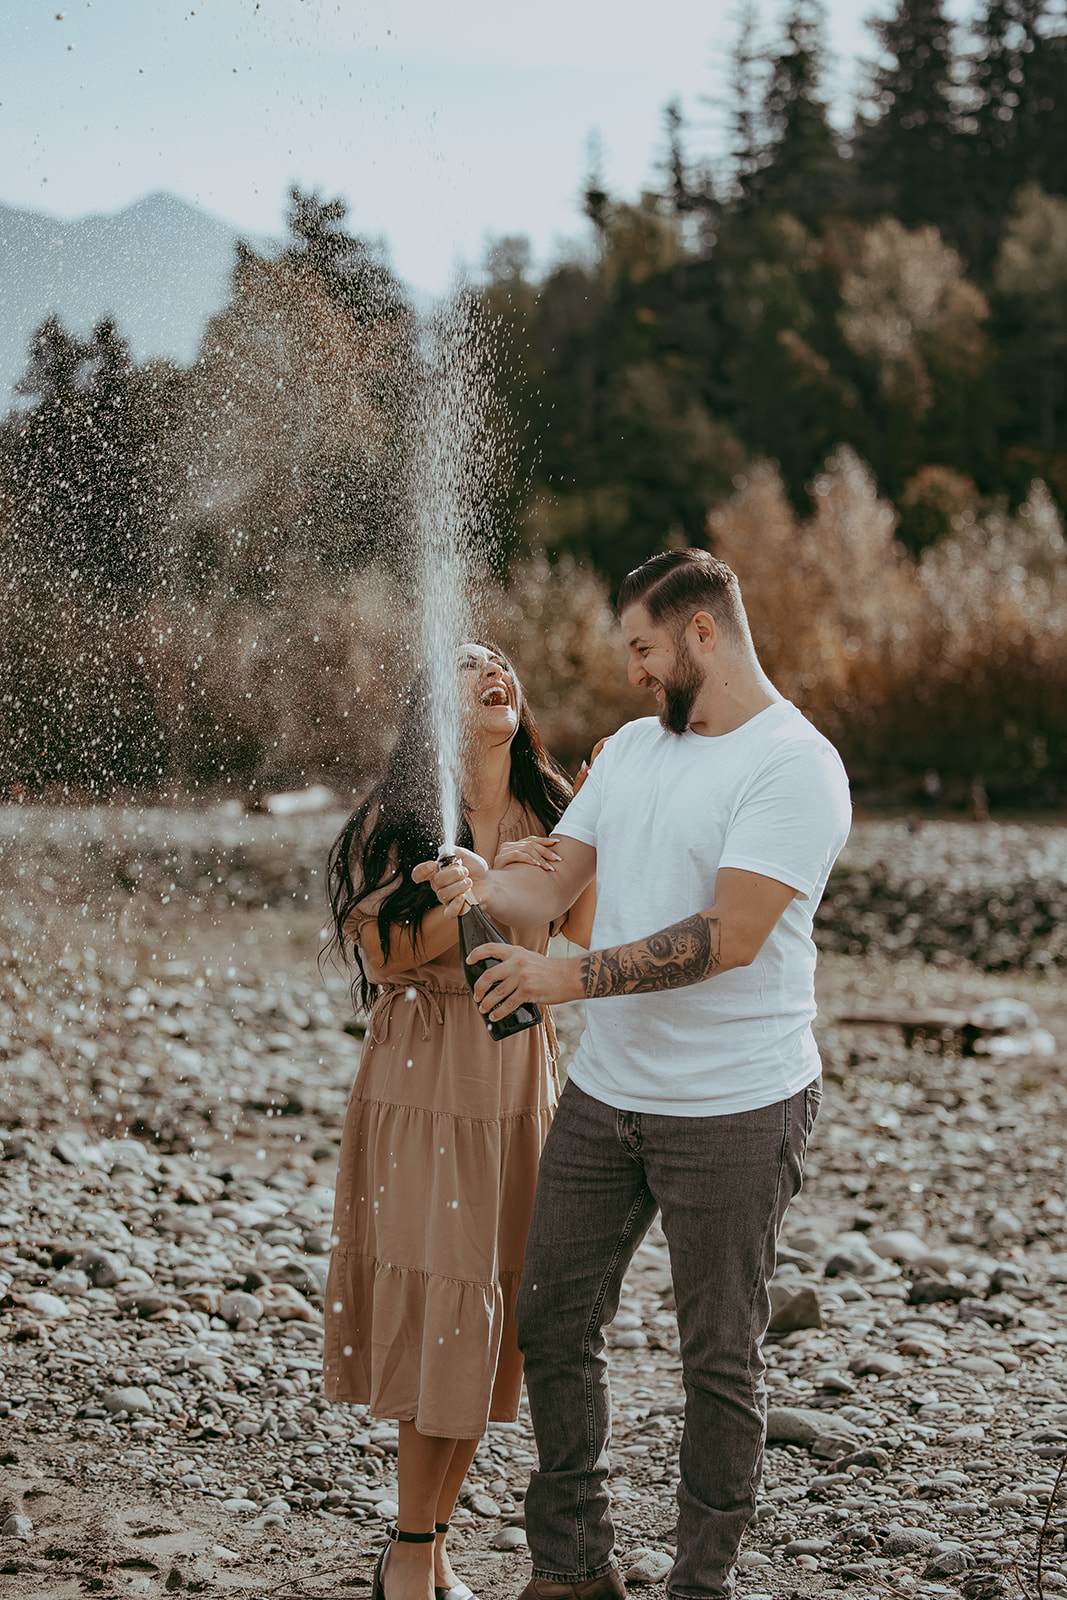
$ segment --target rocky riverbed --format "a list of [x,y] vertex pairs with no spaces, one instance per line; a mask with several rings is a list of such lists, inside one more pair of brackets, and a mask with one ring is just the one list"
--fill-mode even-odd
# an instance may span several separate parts
[[[395,1429],[321,1398],[321,1314],[338,1137],[361,1043],[343,975],[320,963],[323,852],[337,819],[278,819],[227,812],[50,811],[10,806],[0,818],[0,1596],[163,1595],[336,1596],[364,1591],[395,1504]],[[742,1555],[741,1595],[1054,1595],[1067,1589],[1067,1482],[1056,1483],[1067,1452],[1067,999],[1057,907],[1067,900],[1067,829],[859,823],[827,900],[819,987],[826,1090],[803,1194],[788,1216],[775,1288],[776,1330],[767,1342],[770,1436],[759,1513]],[[611,1336],[615,1403],[612,1486],[628,1583],[657,1596],[670,1561],[682,1397],[666,1247],[655,1228],[637,1256]],[[486,1600],[507,1600],[526,1583],[522,1505],[533,1445],[527,1420],[492,1428],[477,1457],[453,1533],[456,1568]],[[966,1022],[998,1000],[1008,1031]],[[581,1015],[564,1007],[560,1031],[573,1049]]]

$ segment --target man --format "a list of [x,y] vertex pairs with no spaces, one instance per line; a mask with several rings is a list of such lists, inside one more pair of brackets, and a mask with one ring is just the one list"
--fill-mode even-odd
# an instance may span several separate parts
[[770,1313],[768,1285],[785,1208],[800,1186],[805,1145],[819,1105],[820,1065],[810,1026],[814,1013],[812,918],[851,821],[846,776],[834,748],[772,686],[756,658],[736,579],[729,568],[702,551],[684,550],[657,556],[626,577],[618,603],[632,683],[655,691],[660,717],[633,722],[611,737],[557,828],[555,870],[520,865],[494,872],[466,852],[459,867],[415,869],[456,910],[468,891],[511,926],[543,923],[567,908],[595,873],[598,899],[590,953],[561,961],[504,945],[482,946],[471,958],[500,957],[475,988],[482,1013],[502,1017],[523,1001],[587,1000],[586,1026],[542,1158],[516,1318],[540,1460],[525,1503],[534,1576],[522,1600],[610,1600],[621,1595],[607,1487],[610,1410],[602,1329],[616,1313],[624,1272],[658,1207],[670,1249],[687,1404],[681,1445],[677,1556],[666,1587],[676,1597],[728,1596],[739,1542],[754,1511],[765,1433],[762,1343]]

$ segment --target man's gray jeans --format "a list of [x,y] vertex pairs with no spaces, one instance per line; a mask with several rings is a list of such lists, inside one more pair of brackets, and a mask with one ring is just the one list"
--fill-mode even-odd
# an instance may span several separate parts
[[614,1566],[614,1534],[607,1486],[610,1407],[603,1329],[614,1317],[626,1268],[659,1208],[671,1258],[683,1367],[685,1414],[679,1465],[677,1556],[666,1586],[670,1595],[695,1599],[731,1593],[731,1572],[744,1530],[754,1514],[765,1436],[765,1367],[760,1348],[770,1316],[768,1282],[774,1270],[776,1242],[788,1204],[801,1187],[804,1150],[822,1097],[819,1080],[787,1100],[750,1112],[714,1117],[678,1117],[618,1111],[567,1084],[543,1152],[516,1313],[539,1459],[526,1499],[526,1530],[536,1578],[574,1583],[598,1576]]

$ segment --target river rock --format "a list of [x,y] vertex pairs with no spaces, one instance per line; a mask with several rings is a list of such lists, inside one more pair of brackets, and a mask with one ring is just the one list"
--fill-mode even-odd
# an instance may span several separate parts
[[975,1565],[975,1557],[966,1549],[961,1546],[952,1546],[936,1554],[928,1563],[923,1574],[925,1579],[939,1579],[951,1577]]
[[875,1255],[881,1258],[895,1261],[905,1266],[918,1264],[928,1256],[928,1245],[916,1234],[907,1230],[892,1230],[878,1235],[868,1234],[867,1243]]
[[856,1442],[855,1431],[851,1424],[837,1417],[831,1418],[823,1411],[799,1407],[770,1406],[767,1415],[767,1441],[809,1445],[820,1436],[833,1435]]
[[[125,1256],[99,1249],[92,1248],[83,1252],[74,1263],[76,1269],[86,1274],[95,1288],[113,1288],[123,1281],[130,1267],[130,1262]],[[146,1284],[140,1286],[146,1288],[150,1286],[151,1279]]]
[[673,1567],[673,1558],[664,1551],[649,1549],[638,1553],[623,1573],[624,1581],[634,1586],[650,1585],[661,1582]]
[[927,1529],[915,1526],[903,1526],[892,1531],[885,1540],[882,1547],[883,1554],[889,1557],[898,1557],[928,1550],[938,1543],[938,1536]]
[[525,1548],[527,1544],[525,1529],[519,1526],[510,1525],[502,1528],[493,1536],[490,1542],[492,1548],[496,1550],[509,1551]]
[[110,1389],[101,1396],[101,1404],[109,1414],[116,1415],[121,1412],[131,1415],[151,1415],[154,1410],[154,1404],[151,1398],[143,1388],[135,1386]]
[[769,1325],[769,1333],[783,1334],[807,1328],[822,1328],[823,1322],[818,1297],[814,1289],[806,1285],[793,1292],[791,1286],[783,1283],[771,1283],[772,1314]]

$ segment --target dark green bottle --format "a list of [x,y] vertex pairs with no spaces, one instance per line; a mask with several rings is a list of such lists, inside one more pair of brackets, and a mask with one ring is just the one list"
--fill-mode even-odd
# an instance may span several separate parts
[[[488,943],[511,943],[495,925],[478,904],[468,897],[466,908],[458,918],[459,938],[464,976],[472,994],[476,983],[482,973],[500,963],[495,958],[469,963],[467,957],[472,950]],[[498,1042],[527,1029],[540,1025],[542,1017],[539,1007],[533,1002],[521,1004],[513,1013],[495,1021],[478,1011],[492,1038]],[[439,858],[443,864],[454,864],[457,858],[442,854]]]

